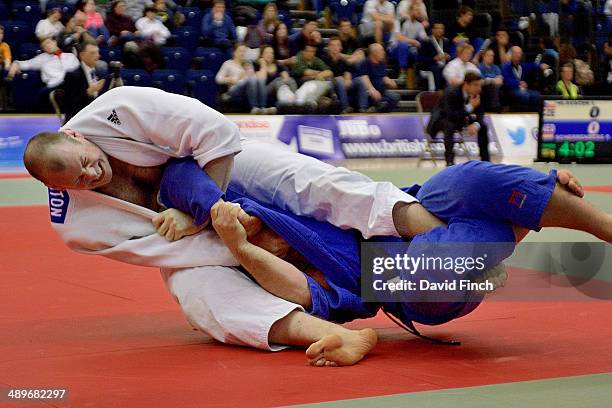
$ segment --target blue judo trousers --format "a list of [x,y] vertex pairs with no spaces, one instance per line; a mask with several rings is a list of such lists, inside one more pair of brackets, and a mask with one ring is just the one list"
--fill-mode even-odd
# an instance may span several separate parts
[[[308,312],[323,319],[342,323],[354,319],[374,316],[381,307],[404,322],[416,322],[432,325],[444,323],[473,311],[481,302],[483,295],[468,290],[456,292],[453,301],[421,301],[432,293],[404,292],[395,299],[386,298],[376,302],[365,302],[362,297],[361,284],[360,245],[364,240],[357,230],[344,230],[309,217],[299,216],[250,198],[236,192],[230,184],[225,195],[191,157],[168,161],[160,186],[160,200],[167,208],[175,208],[192,215],[196,224],[201,224],[208,218],[210,207],[221,198],[239,204],[246,213],[258,217],[270,228],[278,234],[325,276],[329,288],[325,288],[306,274],[313,305]],[[447,223],[449,227],[438,227],[412,238],[407,251],[410,256],[420,256],[423,248],[436,252],[436,243],[507,243],[501,247],[497,246],[486,262],[490,268],[512,254],[515,242],[512,224],[538,231],[539,221],[555,186],[557,173],[553,170],[547,175],[527,168],[473,161],[441,170],[422,186],[416,185],[403,190],[416,197],[426,209]],[[427,278],[440,282],[457,279],[454,271],[438,270]],[[399,237],[375,237],[372,241],[403,242]],[[418,248],[418,253],[411,253],[411,248]],[[415,279],[407,275],[400,278]]]

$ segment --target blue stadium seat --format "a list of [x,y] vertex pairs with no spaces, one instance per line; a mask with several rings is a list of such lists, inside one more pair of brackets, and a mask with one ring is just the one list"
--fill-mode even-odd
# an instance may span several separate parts
[[9,10],[4,2],[3,2],[1,3],[0,4],[0,20],[7,20],[9,17]]
[[193,27],[180,27],[172,31],[176,38],[176,44],[181,47],[185,48],[189,50],[194,50],[198,45],[200,37],[200,30]]
[[172,69],[161,69],[153,72],[152,76],[153,84],[156,87],[168,92],[179,94],[185,94],[186,79],[182,72],[178,70]]
[[216,107],[217,91],[217,86],[214,79],[215,73],[208,70],[189,70],[187,73],[187,79],[191,89],[191,95],[205,104],[214,108]]
[[123,69],[121,72],[121,77],[125,85],[130,86],[141,86],[148,87],[152,86],[152,82],[151,77],[145,70],[141,69]]
[[15,59],[20,60],[28,60],[42,53],[41,49],[40,44],[34,43],[24,43],[20,45],[18,54]]
[[197,7],[179,7],[178,10],[180,12],[185,16],[185,26],[194,27],[199,31],[201,27],[203,14],[201,9]]
[[34,39],[33,34],[33,29],[26,23],[22,21],[2,21],[0,24],[5,27],[4,37],[4,41],[8,43],[11,47],[11,49],[17,49],[23,43],[29,42]]
[[166,70],[167,69],[187,70],[190,66],[191,62],[191,56],[189,52],[184,48],[180,47],[164,47],[162,50]]
[[14,79],[10,82],[10,86],[13,97],[13,106],[18,110],[29,111],[29,112],[38,110],[39,106],[40,91],[44,87],[44,83],[41,80],[40,71],[24,71],[14,77]]
[[196,50],[195,57],[200,61],[202,69],[211,71],[216,73],[227,58],[227,54],[220,49],[216,48],[212,48],[198,47]]
[[284,23],[288,28],[290,30],[292,26],[292,20],[291,16],[288,11],[283,10],[279,10],[278,13],[279,20]]
[[33,30],[42,16],[42,12],[38,1],[14,1],[12,4],[12,11],[13,15],[16,20],[20,20],[26,22]]
[[333,0],[329,2],[329,7],[331,11],[333,16],[332,21],[337,25],[341,19],[345,18],[350,20],[353,25],[357,24],[358,22],[356,18],[356,8],[357,4],[356,0],[350,0],[344,4],[337,0]]
[[101,47],[100,50],[100,59],[107,62],[114,61],[121,61],[121,48],[119,47]]
[[62,12],[63,16],[71,16],[74,14],[75,10],[74,5],[65,2],[51,1],[53,2],[48,2],[46,5],[46,10],[48,11],[55,8],[59,8]]

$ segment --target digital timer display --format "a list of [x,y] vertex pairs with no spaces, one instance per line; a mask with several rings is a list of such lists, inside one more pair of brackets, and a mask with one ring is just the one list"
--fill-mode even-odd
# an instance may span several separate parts
[[540,122],[538,142],[538,161],[573,162],[595,162],[599,163],[612,162],[612,101],[606,100],[544,100],[540,117]]

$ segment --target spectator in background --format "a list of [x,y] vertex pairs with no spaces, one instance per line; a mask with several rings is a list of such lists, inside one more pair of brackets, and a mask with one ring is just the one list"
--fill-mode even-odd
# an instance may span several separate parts
[[274,32],[274,37],[272,43],[276,51],[277,57],[280,62],[285,65],[289,65],[289,62],[292,57],[291,49],[290,47],[287,26],[283,23],[279,23]]
[[79,54],[80,64],[78,68],[66,74],[62,88],[64,89],[65,95],[63,103],[63,107],[66,122],[101,94],[105,84],[105,79],[99,79],[96,73],[96,66],[100,58],[99,49],[95,43],[89,42],[84,42],[79,47]]
[[508,91],[514,103],[531,110],[537,110],[539,106],[540,93],[530,88],[529,82],[533,79],[533,75],[538,73],[539,69],[546,70],[551,68],[546,64],[527,63],[523,62],[523,52],[521,48],[514,45],[511,49],[510,61],[502,66],[502,73],[504,80],[504,85]]
[[167,27],[158,19],[156,9],[152,6],[150,6],[145,8],[143,17],[136,21],[135,25],[138,32],[141,37],[152,40],[153,43],[159,46],[163,46],[171,35],[171,34]]
[[223,63],[215,78],[216,84],[227,86],[229,90],[221,96],[221,100],[226,103],[241,103],[246,101],[251,109],[251,114],[259,114],[265,111],[267,97],[265,87],[265,82],[260,78],[256,77],[253,65],[244,59],[247,48],[243,43],[236,43],[233,52],[233,58]]
[[608,95],[612,94],[612,41],[606,41],[603,46],[603,56],[602,73],[602,77],[604,84],[604,92]]
[[447,35],[456,46],[460,45],[467,42],[469,43],[473,36],[471,25],[474,17],[474,10],[466,6],[461,6],[458,12],[457,19],[451,24],[449,26],[447,30]]
[[510,60],[510,49],[511,45],[509,39],[509,34],[507,30],[503,29],[498,29],[495,34],[495,40],[491,44],[489,48],[494,51],[494,64],[500,66],[501,66]]
[[447,166],[454,166],[454,134],[461,131],[465,128],[470,136],[478,136],[478,142],[481,160],[490,161],[488,146],[488,130],[484,120],[484,110],[481,105],[480,97],[481,91],[481,78],[479,73],[467,72],[462,84],[447,87],[439,103],[433,110],[427,126],[427,133],[433,138],[440,132],[444,132],[445,157]]
[[302,50],[303,50],[306,45],[311,45],[317,47],[317,52],[320,42],[316,42],[316,36],[315,32],[317,32],[318,24],[317,20],[313,17],[306,18],[303,29],[299,31],[290,35],[289,38],[289,43],[291,55],[295,55]]
[[417,11],[417,18],[423,25],[425,29],[429,29],[429,22],[426,5],[424,4],[423,0],[402,0],[398,3],[396,11],[397,16],[400,22],[401,23],[410,18],[410,8],[413,4]]
[[363,12],[360,28],[361,38],[368,38],[373,37],[375,42],[382,44],[384,40],[385,34],[390,33],[393,29],[395,22],[395,7],[389,0],[367,0],[364,5]]
[[[275,60],[274,49],[271,45],[266,45],[262,47],[261,56],[258,62],[258,70],[256,74],[259,78],[265,80],[267,98],[268,102],[276,100],[285,103],[295,103],[294,93],[297,91],[297,84],[294,78],[290,76],[286,68]],[[279,91],[284,87],[290,92],[284,92],[287,95],[289,95],[288,99],[284,99],[279,95],[283,95],[283,91]],[[272,114],[276,113],[276,109],[268,108],[267,113]]]
[[488,49],[483,52],[482,61],[478,66],[483,80],[482,95],[483,93],[483,106],[486,112],[499,112],[501,109],[500,97],[499,97],[501,88],[503,84],[503,78],[500,67],[494,64],[494,52],[492,49]]
[[338,36],[342,44],[343,56],[348,64],[354,65],[362,61],[365,57],[365,55],[360,47],[359,42],[355,35],[353,26],[350,20],[346,18],[342,18],[338,24]]
[[466,73],[471,72],[476,73],[480,76],[480,71],[474,64],[470,62],[474,49],[469,43],[463,43],[457,47],[457,57],[447,63],[447,64],[443,70],[443,75],[448,85],[453,86],[457,86],[462,84]]
[[169,29],[174,27],[174,23],[173,19],[175,14],[168,8],[165,0],[154,0],[152,7],[154,8],[157,19],[162,22],[163,25]]
[[36,70],[41,72],[41,78],[46,87],[40,91],[41,102],[48,104],[48,94],[62,84],[66,73],[77,68],[79,64],[79,62],[75,55],[71,53],[63,53],[58,47],[55,39],[47,38],[41,42],[42,53],[29,60],[23,61],[14,61],[11,66],[7,75],[7,79],[12,80],[16,74],[26,70]]
[[58,36],[58,45],[62,50],[64,52],[78,53],[75,50],[76,45],[83,41],[96,41],[85,28],[85,22],[86,18],[84,13],[78,13],[68,20],[63,32]]
[[360,86],[358,90],[358,106],[360,112],[387,112],[392,110],[397,104],[400,98],[395,94],[388,92],[388,89],[397,89],[397,83],[388,77],[387,72],[385,51],[381,44],[375,43],[369,46],[368,51],[368,56],[360,65],[356,71],[360,81]]
[[61,22],[62,14],[60,8],[55,8],[50,10],[46,19],[41,19],[37,24],[35,30],[35,35],[40,41],[46,38],[55,38],[64,31],[64,27]]
[[333,73],[330,69],[321,59],[316,56],[317,47],[313,45],[306,45],[302,51],[297,54],[295,64],[292,71],[292,75],[297,81],[300,86],[296,93],[296,104],[301,105],[307,103],[316,105],[321,97],[325,95],[332,89],[329,80],[333,79]]
[[574,66],[570,63],[566,63],[561,67],[560,74],[560,79],[556,85],[556,92],[560,95],[565,99],[578,99],[580,96],[580,90],[578,86],[572,82],[574,78]]
[[263,37],[264,44],[272,44],[273,42],[275,30],[280,23],[278,16],[278,11],[277,7],[275,3],[269,3],[265,5],[262,14],[262,18],[258,24],[258,28]]
[[85,13],[85,28],[92,36],[99,45],[110,38],[110,35],[105,25],[101,14],[96,9],[96,5],[94,0],[79,0],[75,5],[76,11],[75,15]]
[[432,26],[432,34],[427,41],[423,42],[420,53],[421,59],[421,65],[424,71],[430,71],[433,75],[435,85],[435,89],[440,89],[444,87],[444,78],[442,74],[443,70],[450,58],[450,41],[444,36],[445,30],[444,24],[440,22],[435,22]]
[[399,76],[397,82],[400,84],[407,84],[407,88],[412,89],[416,89],[416,81],[414,65],[418,61],[419,49],[421,46],[421,42],[427,39],[427,35],[424,27],[417,17],[419,12],[414,2],[409,9],[409,18],[405,20],[399,30],[399,22],[396,21],[394,31],[391,37],[391,44],[388,50],[391,57],[397,61],[399,68]]
[[350,67],[342,56],[342,44],[339,37],[331,37],[328,42],[327,54],[322,57],[322,61],[329,67],[333,74],[333,81],[334,90],[340,103],[341,109],[343,114],[352,113],[353,111],[349,103],[349,93],[353,87],[352,75],[350,71]]
[[111,8],[105,22],[111,36],[113,44],[121,44],[134,38],[134,34],[136,30],[136,27],[134,22],[130,16],[126,14],[126,4],[124,0],[116,0],[111,4]]
[[3,41],[4,35],[4,27],[0,25],[0,92],[0,111],[6,111],[8,104],[8,97],[5,83],[4,78],[5,73],[9,71],[11,66],[12,58],[10,47],[7,43]]
[[11,51],[9,44],[4,41],[4,27],[0,24],[0,70],[9,71],[11,64],[12,60],[12,56]]
[[211,11],[204,16],[202,22],[202,33],[208,45],[215,47],[221,48],[227,51],[231,50],[237,38],[234,24],[230,17],[225,13],[226,7],[224,0],[215,0]]
[[145,7],[151,3],[150,0],[125,0],[126,8],[125,14],[130,17],[132,21],[136,21],[143,16],[144,11]]

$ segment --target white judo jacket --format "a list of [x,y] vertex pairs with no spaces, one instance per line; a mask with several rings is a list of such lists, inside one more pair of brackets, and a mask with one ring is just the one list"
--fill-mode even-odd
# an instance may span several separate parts
[[[238,127],[220,113],[191,98],[165,92],[154,88],[120,87],[109,91],[98,98],[76,115],[59,130],[70,129],[78,132],[97,145],[107,154],[129,164],[140,166],[154,166],[162,164],[172,157],[193,156],[202,168],[211,160],[241,151],[240,135]],[[145,208],[111,197],[91,191],[73,190],[61,191],[49,189],[49,203],[52,226],[69,247],[77,252],[102,255],[114,259],[138,265],[166,268],[180,268],[211,265],[233,266],[238,264],[214,232],[210,230],[171,243],[159,236],[151,222],[156,213]]]

